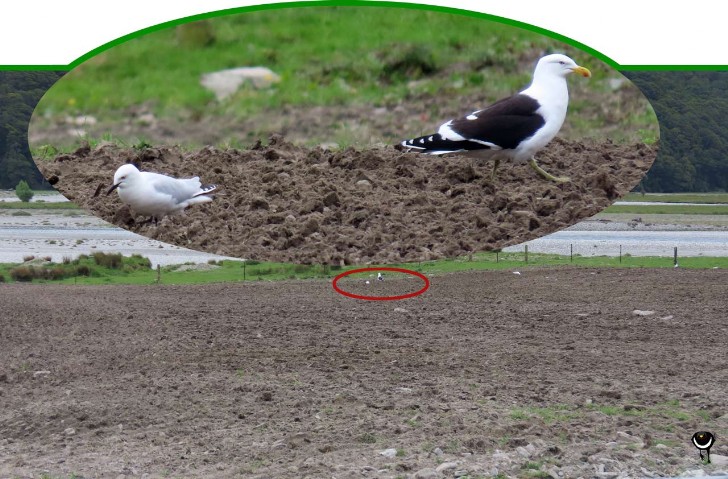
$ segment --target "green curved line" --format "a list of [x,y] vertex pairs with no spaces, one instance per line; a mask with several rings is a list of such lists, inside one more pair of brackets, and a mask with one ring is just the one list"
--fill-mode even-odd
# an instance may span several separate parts
[[453,7],[438,6],[404,2],[390,2],[379,0],[306,0],[302,1],[291,1],[269,4],[238,7],[197,14],[165,22],[138,30],[108,42],[86,53],[67,65],[0,65],[0,70],[20,71],[29,70],[33,71],[44,70],[63,71],[70,70],[87,60],[117,45],[146,34],[190,22],[234,14],[289,8],[301,8],[319,6],[345,6],[402,8],[414,10],[424,10],[458,15],[488,20],[534,32],[573,46],[601,60],[615,69],[623,71],[728,71],[728,65],[622,65],[600,52],[582,43],[564,35],[524,22],[500,16]]
[[71,69],[106,50],[134,38],[164,29],[186,23],[228,15],[277,9],[331,6],[382,7],[393,8],[404,8],[414,10],[424,10],[452,14],[488,20],[535,32],[573,46],[601,60],[614,68],[621,68],[617,62],[598,51],[582,43],[568,37],[534,25],[500,16],[451,7],[437,6],[403,2],[390,2],[378,0],[307,0],[293,2],[293,1],[270,4],[231,8],[193,15],[165,22],[138,30],[106,43],[84,54],[62,69]]

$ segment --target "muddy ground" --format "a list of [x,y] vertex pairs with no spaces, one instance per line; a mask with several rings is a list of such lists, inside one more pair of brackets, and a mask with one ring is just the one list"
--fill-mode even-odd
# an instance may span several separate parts
[[[647,477],[728,470],[726,465],[701,466],[690,438],[696,430],[709,429],[719,438],[711,452],[718,463],[728,450],[728,384],[726,271],[563,268],[467,273],[431,277],[431,290],[416,298],[395,302],[366,302],[337,296],[328,281],[258,282],[196,286],[100,286],[0,285],[3,324],[0,330],[0,477],[183,477],[317,478],[510,477]],[[389,280],[376,287],[397,291],[401,285]],[[634,310],[655,312],[641,317]],[[393,458],[380,453],[393,448]]]
[[[73,201],[113,223],[149,237],[188,248],[249,259],[307,263],[348,264],[410,262],[458,256],[476,251],[497,249],[546,235],[593,215],[633,188],[651,166],[658,149],[642,144],[621,145],[610,142],[556,140],[537,157],[540,164],[552,174],[571,177],[572,183],[558,184],[541,179],[526,165],[501,164],[495,180],[491,180],[492,162],[454,157],[444,158],[402,152],[392,147],[334,150],[296,146],[274,136],[268,145],[259,144],[245,150],[207,148],[189,153],[173,147],[126,149],[111,145],[81,148],[74,153],[61,155],[51,161],[37,160],[38,167],[60,192]],[[167,217],[160,225],[145,224],[114,195],[106,197],[103,193],[112,183],[114,171],[124,162],[136,162],[143,170],[159,172],[178,177],[200,176],[203,183],[219,184],[221,192],[213,203],[189,208],[185,216]]]

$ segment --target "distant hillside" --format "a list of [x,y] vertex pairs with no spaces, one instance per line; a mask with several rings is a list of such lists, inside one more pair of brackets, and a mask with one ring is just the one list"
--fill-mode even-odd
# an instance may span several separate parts
[[59,72],[35,71],[0,71],[0,188],[7,189],[15,187],[20,180],[26,180],[32,188],[38,188],[44,184],[44,179],[34,164],[29,150],[27,138],[28,125],[33,111],[40,98],[46,91],[63,73]]
[[641,89],[655,109],[660,125],[660,152],[656,161],[642,184],[648,192],[689,192],[728,191],[728,106],[728,72],[722,71],[656,71],[652,72],[624,72],[626,76]]

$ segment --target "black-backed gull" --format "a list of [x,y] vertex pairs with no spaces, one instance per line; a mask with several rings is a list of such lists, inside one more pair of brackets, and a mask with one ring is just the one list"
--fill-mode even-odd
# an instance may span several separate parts
[[586,68],[578,65],[568,56],[561,54],[553,54],[542,57],[537,63],[531,84],[519,93],[498,101],[487,107],[460,118],[451,120],[441,125],[437,133],[402,141],[401,145],[410,150],[435,155],[458,154],[495,160],[493,176],[501,160],[509,160],[519,163],[527,163],[541,176],[551,181],[568,182],[569,178],[552,176],[537,164],[534,155],[551,141],[559,131],[565,119],[569,99],[566,77],[573,72],[589,78],[592,73]]

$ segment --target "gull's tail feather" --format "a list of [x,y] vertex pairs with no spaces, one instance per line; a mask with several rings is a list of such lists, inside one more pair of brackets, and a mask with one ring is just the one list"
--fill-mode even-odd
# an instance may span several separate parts
[[193,198],[202,196],[207,195],[217,190],[217,185],[206,185],[201,187],[201,190],[197,193],[193,195]]
[[201,204],[210,202],[214,201],[212,196],[206,196],[202,195],[204,196],[197,196],[193,197],[186,201],[184,203],[183,209],[196,204]]

